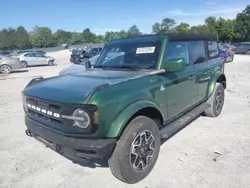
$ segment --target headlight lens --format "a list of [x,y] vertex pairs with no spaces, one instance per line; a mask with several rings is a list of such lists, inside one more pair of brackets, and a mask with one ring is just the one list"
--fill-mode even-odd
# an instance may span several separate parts
[[76,126],[80,128],[87,128],[90,124],[90,118],[89,116],[84,110],[80,109],[76,109],[76,111],[75,109],[73,113],[74,119],[74,126]]

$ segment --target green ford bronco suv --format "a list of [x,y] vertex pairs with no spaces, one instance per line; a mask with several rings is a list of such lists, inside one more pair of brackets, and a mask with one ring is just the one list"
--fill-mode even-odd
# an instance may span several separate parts
[[162,141],[172,136],[201,114],[211,117],[217,117],[221,112],[224,102],[224,90],[226,86],[226,78],[224,72],[224,65],[220,57],[216,37],[212,35],[190,34],[168,34],[166,35],[146,35],[137,37],[112,40],[105,45],[95,65],[91,67],[86,63],[86,70],[70,74],[46,78],[40,77],[31,80],[22,92],[23,98],[23,107],[25,112],[26,134],[35,138],[64,156],[71,159],[84,159],[91,160],[99,158],[107,160],[113,175],[123,182],[131,184],[139,182],[151,172],[157,160]]

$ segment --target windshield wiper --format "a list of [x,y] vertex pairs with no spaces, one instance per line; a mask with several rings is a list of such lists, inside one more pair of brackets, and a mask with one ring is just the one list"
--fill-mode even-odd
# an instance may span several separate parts
[[123,69],[136,70],[138,70],[138,68],[134,66],[124,65],[120,66],[111,66],[107,68]]
[[105,69],[124,69],[133,70],[137,70],[139,69],[133,66],[124,65],[122,66],[105,66],[97,65],[99,66],[94,66],[94,68],[100,68],[104,70]]
[[106,69],[122,69],[135,71],[137,70],[148,69],[151,67],[147,66],[139,67],[135,65],[122,65],[108,66],[96,65],[98,66],[94,66],[94,68],[100,68],[104,70],[104,69],[108,70]]

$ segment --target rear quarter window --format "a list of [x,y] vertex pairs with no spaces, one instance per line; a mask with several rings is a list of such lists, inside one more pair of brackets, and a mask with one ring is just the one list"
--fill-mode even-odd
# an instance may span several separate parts
[[189,44],[188,45],[190,57],[190,64],[199,64],[207,61],[206,55],[205,46],[203,41],[191,41],[187,43]]
[[208,54],[208,58],[211,59],[218,58],[219,56],[219,54],[218,45],[216,41],[209,41],[207,42]]

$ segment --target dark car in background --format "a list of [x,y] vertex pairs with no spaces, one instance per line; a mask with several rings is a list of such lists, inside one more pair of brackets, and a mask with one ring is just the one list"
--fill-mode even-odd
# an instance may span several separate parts
[[225,63],[230,62],[232,62],[234,58],[234,49],[233,51],[231,47],[231,51],[229,47],[228,49],[228,45],[219,44],[218,46],[219,48],[220,55],[222,59]]
[[227,63],[228,62],[233,62],[234,56],[234,54],[224,49],[219,49],[219,52],[221,57],[223,61],[223,62]]
[[90,58],[91,57],[91,53],[86,51],[87,50],[81,49],[73,49],[71,54],[70,61],[72,63],[76,63],[74,64],[80,63]]
[[100,54],[100,53],[102,49],[102,47],[95,47],[91,49],[90,52],[91,56],[95,56],[99,54]]
[[0,49],[0,55],[7,56],[11,55],[10,54],[10,52],[8,51],[1,51]]
[[236,47],[234,45],[225,43],[222,43],[218,45],[221,46],[228,51],[234,53],[236,52]]

